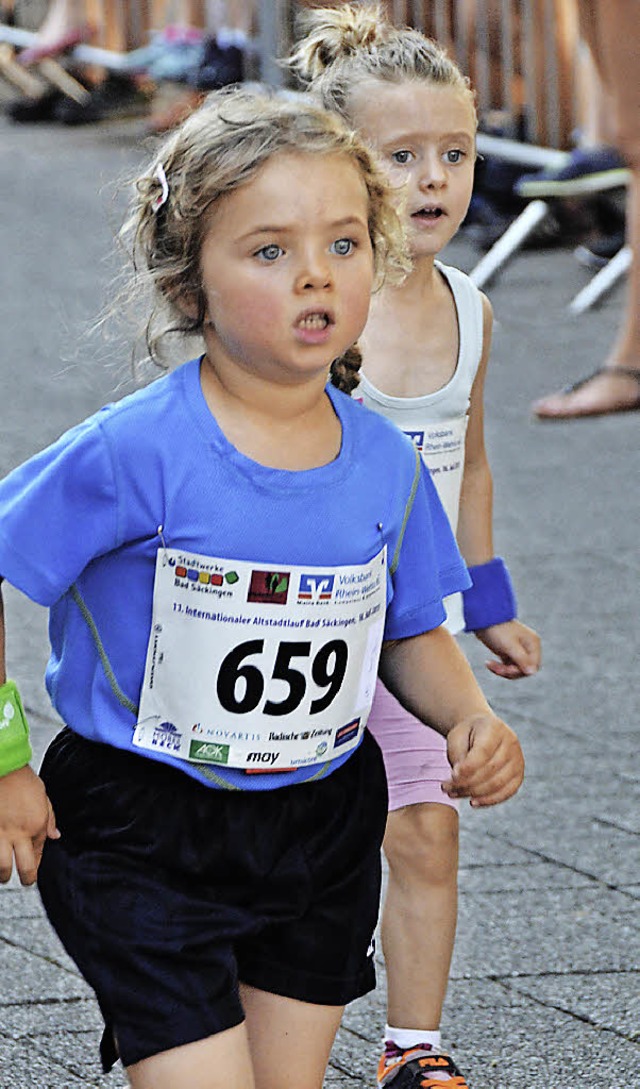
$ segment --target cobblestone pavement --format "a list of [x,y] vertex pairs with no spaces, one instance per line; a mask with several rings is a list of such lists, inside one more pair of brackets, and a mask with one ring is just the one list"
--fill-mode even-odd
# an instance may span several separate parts
[[[604,359],[622,310],[622,289],[581,319],[569,318],[565,306],[588,277],[567,248],[520,253],[489,289],[498,322],[487,394],[488,437],[496,485],[496,550],[508,557],[519,592],[522,617],[543,634],[545,661],[541,676],[512,685],[486,674],[479,644],[463,641],[492,703],[520,734],[528,761],[527,782],[516,799],[492,811],[462,813],[460,925],[442,1031],[474,1089],[616,1089],[639,1084],[640,812],[638,636],[639,580],[637,483],[640,476],[637,414],[566,424],[533,423],[527,409],[533,397],[589,372]],[[0,318],[4,347],[0,360],[0,472],[4,472],[101,404],[128,389],[124,344],[86,336],[113,270],[112,237],[119,215],[108,185],[141,158],[142,124],[133,121],[73,131],[43,125],[20,129],[0,120],[0,188],[4,197],[0,267]],[[35,892],[12,885],[0,890],[0,1089],[64,1089],[126,1085],[121,1070],[102,1078],[95,1054],[100,1022],[92,996],[52,934]],[[24,693],[39,755],[56,728],[42,685],[47,633],[44,614],[8,589],[9,668]],[[378,1044],[384,1021],[384,968],[380,962],[379,989],[347,1010],[327,1075],[327,1087],[373,1086]],[[450,260],[468,269],[478,257],[464,239],[451,245]]]

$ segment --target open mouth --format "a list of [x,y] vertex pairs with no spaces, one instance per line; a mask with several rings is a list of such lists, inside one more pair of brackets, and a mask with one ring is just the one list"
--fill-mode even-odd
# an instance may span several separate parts
[[314,311],[303,314],[296,322],[296,327],[302,330],[315,331],[319,331],[328,327],[332,322],[330,315],[325,311]]
[[411,214],[412,218],[431,222],[435,221],[445,215],[444,210],[440,207],[424,207]]

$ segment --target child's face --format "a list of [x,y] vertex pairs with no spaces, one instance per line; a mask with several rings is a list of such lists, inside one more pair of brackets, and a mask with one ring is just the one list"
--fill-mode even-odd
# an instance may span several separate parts
[[399,84],[371,81],[359,87],[352,100],[353,121],[363,137],[378,154],[392,184],[398,186],[398,207],[408,231],[409,246],[413,258],[436,255],[455,234],[466,214],[472,193],[475,157],[475,115],[471,101],[460,89],[447,86],[434,86],[422,81],[408,80]]
[[201,250],[201,271],[207,306],[205,333],[208,357],[214,365],[230,367],[281,384],[294,384],[326,374],[331,362],[359,337],[367,318],[373,279],[373,252],[368,230],[369,197],[359,170],[346,156],[286,152],[269,159],[253,180],[220,199]]

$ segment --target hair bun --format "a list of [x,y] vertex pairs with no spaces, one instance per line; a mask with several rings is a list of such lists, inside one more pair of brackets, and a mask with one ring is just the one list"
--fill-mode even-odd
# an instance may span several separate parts
[[364,49],[372,49],[382,38],[382,29],[385,24],[384,13],[380,7],[366,4],[359,6],[347,4],[334,8],[318,8],[302,13],[296,25],[302,36],[289,59],[289,64],[304,82],[312,82],[337,61]]

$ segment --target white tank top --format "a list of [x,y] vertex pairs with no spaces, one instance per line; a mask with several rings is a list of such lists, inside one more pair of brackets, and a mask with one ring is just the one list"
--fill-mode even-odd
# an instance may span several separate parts
[[[483,342],[483,314],[481,294],[466,274],[455,268],[436,262],[436,266],[447,281],[454,299],[459,332],[459,352],[455,371],[448,383],[433,393],[417,397],[397,397],[388,395],[375,388],[363,372],[354,396],[368,407],[388,418],[413,440],[430,472],[442,503],[454,532],[457,528],[464,461],[464,447],[471,392],[482,354]],[[446,598],[447,628],[454,633],[464,628],[461,594]]]

